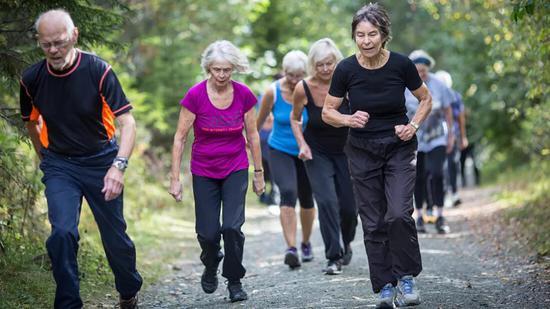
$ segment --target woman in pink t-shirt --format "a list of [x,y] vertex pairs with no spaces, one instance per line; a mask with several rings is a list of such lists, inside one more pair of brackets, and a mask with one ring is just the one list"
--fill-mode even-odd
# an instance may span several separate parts
[[[220,240],[223,235],[225,255],[222,274],[228,281],[229,298],[233,302],[247,300],[247,294],[242,288],[240,279],[244,277],[246,271],[242,264],[244,237],[241,227],[245,219],[244,209],[246,192],[248,187],[248,161],[243,128],[246,133],[246,139],[250,146],[254,167],[253,191],[259,195],[265,191],[262,166],[259,136],[256,127],[255,112],[253,108],[257,101],[256,97],[247,86],[231,79],[233,71],[244,72],[248,71],[248,60],[230,41],[216,41],[207,47],[202,56],[201,64],[209,78],[191,87],[181,102],[181,109],[173,146],[172,157],[170,194],[179,202],[182,198],[182,184],[180,180],[181,158],[189,130],[193,126],[195,139],[192,146],[191,157],[191,168],[195,206],[197,238],[202,249],[201,260],[205,266],[201,279],[201,285],[205,293],[213,293],[218,286],[217,272],[218,266],[224,255],[221,251]],[[220,226],[220,212],[223,204],[222,221]]]

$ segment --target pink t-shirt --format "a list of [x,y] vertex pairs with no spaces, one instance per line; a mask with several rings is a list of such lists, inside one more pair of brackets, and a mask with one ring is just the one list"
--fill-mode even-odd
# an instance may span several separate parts
[[232,81],[233,90],[233,100],[230,106],[225,109],[219,109],[212,104],[207,94],[206,79],[190,88],[180,103],[195,115],[194,130],[195,139],[192,146],[191,165],[191,173],[195,175],[218,179],[223,179],[233,172],[248,168],[249,164],[246,151],[246,142],[243,134],[244,122],[244,115],[256,104],[257,100],[255,96],[247,86],[241,83]]

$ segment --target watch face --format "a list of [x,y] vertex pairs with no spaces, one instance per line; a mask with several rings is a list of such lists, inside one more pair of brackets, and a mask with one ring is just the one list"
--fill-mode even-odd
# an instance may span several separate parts
[[116,168],[122,171],[124,171],[126,169],[127,165],[120,161],[114,161],[112,165]]

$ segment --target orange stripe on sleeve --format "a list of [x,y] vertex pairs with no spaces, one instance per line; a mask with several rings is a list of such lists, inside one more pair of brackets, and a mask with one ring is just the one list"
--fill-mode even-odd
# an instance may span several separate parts
[[39,119],[40,115],[39,111],[34,107],[34,104],[30,115],[29,118],[30,121],[37,121]]
[[49,144],[48,130],[47,127],[45,120],[44,121],[43,117],[40,117],[41,122],[40,135],[40,139],[41,143],[44,148],[48,148]]
[[108,104],[104,96],[102,94],[101,96],[103,105],[102,112],[102,122],[106,130],[109,139],[112,139],[115,133],[115,126],[114,119],[115,121],[115,116]]

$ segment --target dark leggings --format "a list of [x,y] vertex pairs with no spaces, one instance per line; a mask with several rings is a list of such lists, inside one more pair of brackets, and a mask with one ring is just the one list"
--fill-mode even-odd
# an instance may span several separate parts
[[[245,199],[248,186],[248,170],[235,171],[223,179],[215,179],[201,176],[193,175],[193,188],[195,207],[197,237],[202,250],[200,258],[205,266],[212,266],[217,264],[222,255],[220,242],[223,235],[225,258],[223,264],[222,276],[230,280],[238,280],[244,277],[246,271],[242,264],[244,242],[245,238],[241,228],[245,220]],[[221,226],[220,223],[220,211],[222,215]],[[223,204],[223,212],[221,210]]]
[[451,153],[447,155],[448,166],[448,170],[449,184],[451,188],[453,194],[457,193],[458,189],[457,185],[458,167],[459,162],[458,162],[457,158],[459,150],[457,144],[455,144]]
[[312,192],[303,161],[296,157],[270,147],[270,164],[273,180],[279,189],[280,195],[280,206],[295,207],[297,199],[300,201],[300,208],[309,209],[314,207]]
[[474,152],[474,144],[470,143],[467,148],[466,148],[461,151],[460,158],[461,173],[462,183],[464,187],[466,183],[465,170],[465,162],[468,157],[472,158],[475,177],[475,185],[479,185],[480,183],[480,174],[479,169],[476,163],[476,160]]
[[446,146],[439,146],[428,152],[418,152],[417,157],[417,173],[415,187],[415,203],[417,209],[421,209],[425,200],[427,203],[427,209],[431,210],[433,206],[440,207],[444,206],[444,164],[446,160]]
[[315,199],[318,207],[321,234],[325,245],[325,255],[328,260],[333,261],[339,260],[343,256],[344,250],[340,242],[341,238],[345,247],[354,239],[357,223],[357,219],[358,211],[354,200],[354,196],[346,154],[326,154],[312,149],[313,159],[305,162],[307,172],[310,177]]

